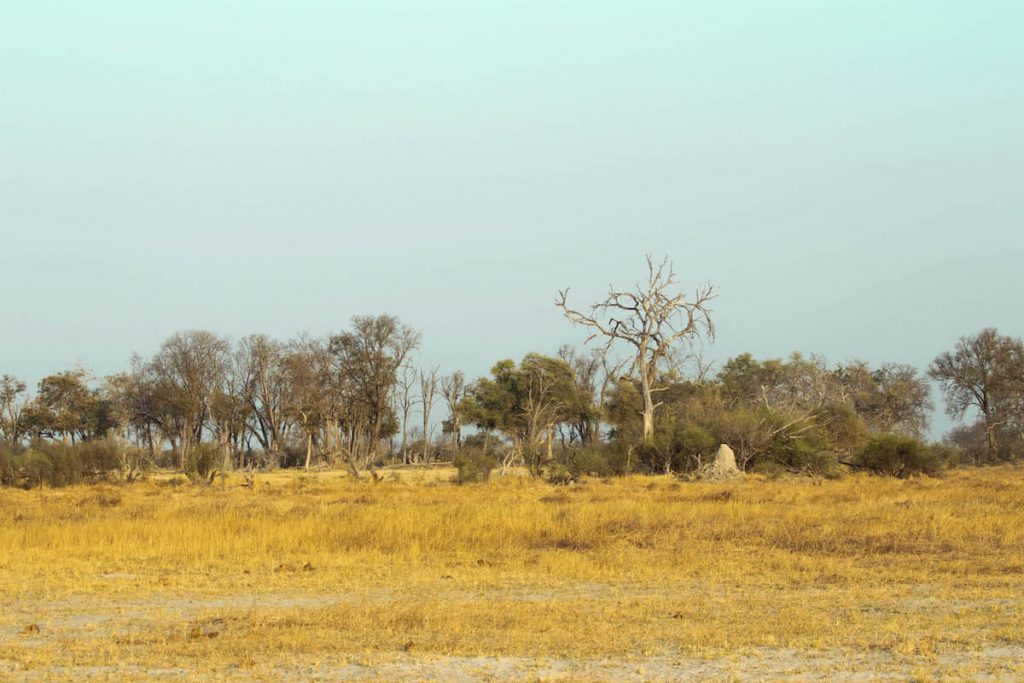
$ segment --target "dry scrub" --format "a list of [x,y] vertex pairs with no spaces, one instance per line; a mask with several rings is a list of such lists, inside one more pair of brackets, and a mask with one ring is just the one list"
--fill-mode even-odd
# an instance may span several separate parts
[[1006,467],[950,473],[946,478],[899,480],[856,476],[837,481],[757,479],[715,484],[639,477],[555,487],[522,477],[497,478],[486,485],[452,486],[447,472],[402,471],[376,483],[351,481],[338,473],[265,475],[251,489],[229,479],[224,486],[197,488],[167,479],[121,487],[101,486],[37,491],[0,490],[0,676],[16,680],[225,679],[229,680],[442,679],[650,679],[684,677],[870,677],[1024,678],[1024,470]]

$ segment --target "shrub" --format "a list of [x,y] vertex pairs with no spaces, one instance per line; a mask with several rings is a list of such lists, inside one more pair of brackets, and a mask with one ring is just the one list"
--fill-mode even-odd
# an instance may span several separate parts
[[549,470],[547,474],[547,482],[556,485],[566,485],[571,483],[577,478],[565,465],[555,463]]
[[279,452],[278,466],[284,468],[302,467],[305,465],[306,453],[306,445],[304,441],[298,441],[285,443]]
[[878,474],[903,478],[916,474],[934,475],[940,472],[945,465],[943,450],[925,445],[916,439],[906,436],[890,434],[875,437],[860,451],[855,459],[855,464]]
[[14,463],[17,456],[6,446],[0,443],[0,486],[12,486],[16,484],[16,474]]
[[218,472],[217,465],[220,459],[220,453],[218,448],[215,444],[201,443],[192,448],[189,453],[185,471],[193,483],[211,483]]
[[937,443],[927,446],[935,455],[939,460],[944,468],[952,468],[957,467],[968,462],[966,454],[960,449],[953,445],[941,443]]
[[827,475],[831,473],[836,469],[837,461],[832,455],[808,439],[798,438],[790,440],[778,442],[772,446],[771,456],[774,461],[782,465],[788,470],[803,473]]
[[121,462],[119,446],[111,440],[105,439],[85,441],[73,449],[80,462],[83,473],[102,477],[121,469]]
[[25,488],[41,487],[45,484],[52,484],[54,480],[54,468],[51,459],[44,453],[36,451],[28,451],[20,457],[20,472]]
[[765,475],[770,479],[777,479],[785,475],[788,471],[785,466],[778,462],[767,460],[760,460],[750,469],[753,473]]
[[0,485],[27,487],[48,486],[56,487],[74,484],[87,480],[93,481],[108,479],[122,468],[122,452],[115,442],[107,440],[88,440],[75,445],[36,439],[26,451],[17,452],[9,447],[0,447]]
[[49,442],[40,440],[33,443],[30,449],[25,453],[22,462],[22,472],[28,486],[39,486],[46,485],[56,487],[77,483],[85,477],[86,471],[81,452],[84,445],[73,446],[57,442]]
[[705,428],[699,425],[692,424],[678,428],[674,434],[673,443],[673,449],[675,453],[673,457],[673,470],[680,471],[687,471],[695,469],[699,459],[706,462],[714,455],[720,443],[718,438]]
[[623,475],[629,473],[633,465],[631,453],[629,447],[617,442],[614,442],[604,447],[603,450],[610,469],[613,475]]
[[566,470],[575,478],[586,475],[605,477],[613,474],[613,468],[609,460],[610,452],[595,448],[578,448],[571,450],[566,459]]
[[452,462],[457,470],[455,482],[459,484],[470,483],[482,483],[488,480],[492,471],[497,465],[497,460],[481,451],[463,449]]

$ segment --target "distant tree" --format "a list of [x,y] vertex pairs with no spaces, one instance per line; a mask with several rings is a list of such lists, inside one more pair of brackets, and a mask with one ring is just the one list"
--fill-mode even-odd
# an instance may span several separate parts
[[229,358],[230,346],[227,341],[210,332],[199,330],[174,333],[163,343],[147,368],[153,401],[157,404],[160,415],[157,419],[163,426],[174,450],[178,452],[179,468],[185,469],[188,457],[195,446],[202,442],[204,429],[209,425],[215,395],[223,380]]
[[27,387],[26,383],[8,374],[4,374],[0,379],[0,432],[5,440],[14,443],[20,443],[23,434],[22,412],[27,402]]
[[532,474],[537,475],[552,455],[553,430],[558,423],[566,419],[575,391],[572,369],[563,359],[529,353],[518,366],[511,360],[500,361],[492,369],[490,378],[482,378],[473,384],[462,406],[465,415],[480,428],[488,431],[496,429],[512,441],[512,448],[504,466],[518,460],[526,464]]
[[927,429],[933,406],[930,397],[930,389],[927,379],[921,376],[916,368],[903,364],[887,363],[874,371],[864,362],[854,362],[838,369],[837,373],[842,384],[849,391],[849,399],[857,412],[874,432],[883,434],[894,433],[921,439]]
[[282,435],[286,431],[285,402],[287,392],[284,363],[285,348],[283,344],[266,336],[257,334],[243,338],[239,343],[237,352],[238,362],[244,374],[244,399],[248,404],[251,422],[249,428],[263,450],[269,452],[280,451],[282,444]]
[[352,321],[352,330],[332,337],[328,346],[338,372],[345,380],[347,397],[360,409],[361,417],[367,424],[367,442],[364,457],[365,464],[372,464],[386,425],[394,425],[394,417],[389,405],[398,370],[409,355],[419,346],[420,335],[393,316],[355,316]]
[[88,374],[82,370],[72,370],[49,375],[40,381],[35,399],[27,410],[32,431],[39,436],[59,437],[66,443],[76,443],[104,430],[108,423],[99,405],[99,399],[88,385]]
[[309,339],[300,339],[291,343],[286,350],[282,362],[287,391],[283,406],[301,428],[305,450],[304,467],[309,470],[312,458],[314,442],[319,431],[323,427],[328,413],[329,391],[329,361],[325,347],[319,340]]
[[451,450],[453,455],[457,455],[461,447],[461,438],[463,419],[463,412],[460,406],[465,396],[466,388],[465,378],[461,371],[456,371],[450,375],[443,377],[440,383],[441,392],[448,409],[448,417],[444,423],[444,432],[450,435],[451,441]]
[[1000,456],[1000,430],[1021,420],[1020,407],[1024,401],[1024,345],[1021,340],[1001,335],[993,328],[987,328],[975,336],[961,337],[953,351],[940,354],[929,367],[929,375],[940,384],[944,394],[949,415],[959,420],[972,410],[976,410],[984,427],[988,459],[993,460]]
[[750,353],[745,353],[728,360],[716,376],[724,395],[732,406],[743,405],[753,406],[762,405],[767,408],[771,408],[783,400],[784,395],[788,393],[784,388],[787,375],[786,364],[780,359],[757,360]]
[[420,401],[413,392],[418,376],[416,370],[408,364],[404,364],[397,374],[394,389],[394,397],[396,412],[400,416],[401,428],[401,439],[400,452],[403,464],[410,464],[410,454],[408,448],[408,438],[409,420],[413,407]]
[[438,385],[438,376],[439,368],[435,367],[421,370],[419,374],[420,386],[420,400],[423,429],[423,448],[421,461],[425,463],[429,461],[431,436],[430,415],[436,396]]
[[565,345],[559,349],[559,357],[569,365],[573,372],[574,391],[571,404],[568,408],[568,442],[588,446],[599,442],[601,438],[601,429],[602,407],[610,387],[617,379],[626,361],[612,362],[606,348],[591,349],[588,353],[581,353],[572,347]]
[[[241,345],[232,353],[227,354],[220,377],[220,383],[215,387],[211,407],[211,419],[214,437],[222,455],[221,469],[227,469],[232,466],[235,455],[242,453],[244,445],[250,437],[250,421],[255,389],[247,362],[248,358]],[[238,464],[242,464],[239,457]]]
[[702,336],[713,337],[714,330],[708,305],[715,295],[711,285],[696,289],[692,297],[675,289],[676,281],[672,266],[667,258],[657,265],[649,255],[647,261],[648,275],[646,283],[627,291],[610,288],[606,299],[593,305],[588,314],[572,308],[567,303],[568,289],[560,291],[555,303],[570,321],[591,329],[592,333],[588,340],[603,338],[607,349],[617,343],[623,343],[630,347],[633,359],[631,371],[639,378],[642,403],[643,441],[647,443],[653,441],[655,412],[660,404],[654,397],[659,390],[658,383],[659,375],[678,366],[680,345],[691,344]]

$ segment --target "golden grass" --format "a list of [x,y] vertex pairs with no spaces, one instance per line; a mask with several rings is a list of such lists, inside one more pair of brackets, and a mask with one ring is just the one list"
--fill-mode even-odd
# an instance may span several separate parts
[[1024,470],[1006,467],[952,473],[943,479],[900,480],[855,476],[836,481],[748,479],[726,484],[678,482],[668,478],[637,477],[557,487],[523,477],[498,478],[486,485],[453,487],[448,472],[402,470],[377,483],[352,481],[338,472],[264,474],[250,490],[229,479],[224,486],[196,488],[164,479],[126,487],[100,486],[38,491],[0,490],[0,606],[0,678],[98,680],[208,677],[263,680],[356,677],[448,679],[457,675],[503,678],[841,677],[856,671],[914,677],[1024,676],[1024,492]]

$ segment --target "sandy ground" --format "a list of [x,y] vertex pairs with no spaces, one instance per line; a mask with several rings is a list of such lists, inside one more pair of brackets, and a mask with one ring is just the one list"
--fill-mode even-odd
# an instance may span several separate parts
[[[4,654],[16,646],[20,652],[67,646],[88,647],[88,642],[152,638],[184,629],[211,642],[237,628],[253,613],[281,610],[314,610],[340,604],[388,602],[396,597],[393,591],[382,589],[350,594],[261,593],[216,595],[182,594],[123,599],[91,595],[54,602],[24,598],[6,606],[0,619],[0,679],[7,681],[178,681],[201,680],[242,681],[338,681],[343,680],[446,681],[537,680],[541,681],[774,680],[817,681],[923,680],[957,678],[965,680],[1024,680],[1024,646],[986,646],[971,652],[915,657],[900,657],[884,652],[759,648],[729,656],[668,656],[576,659],[537,657],[473,657],[411,652],[340,653],[336,656],[266,653],[243,666],[235,665],[200,671],[186,665],[154,667],[114,662],[105,664],[37,663],[28,665]],[[596,597],[613,590],[619,598],[633,591],[648,598],[656,592],[649,588],[579,584],[574,589],[578,595]],[[544,591],[512,589],[487,592],[487,597],[497,600],[543,601],[553,597]],[[933,609],[938,606],[921,597],[906,600],[905,609]],[[111,579],[131,579],[120,575]]]

